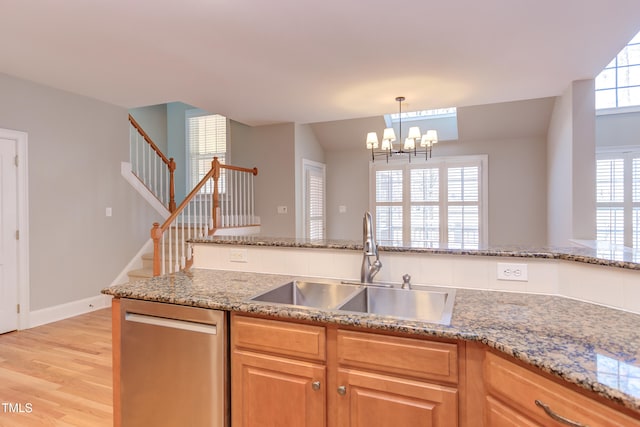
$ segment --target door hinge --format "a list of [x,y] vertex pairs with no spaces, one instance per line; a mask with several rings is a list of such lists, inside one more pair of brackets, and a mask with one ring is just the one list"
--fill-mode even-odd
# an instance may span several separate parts
[[15,165],[17,168],[19,164],[19,159],[17,154],[14,159]]
[[20,314],[20,304],[17,304],[17,314]]
[[17,240],[21,239],[20,238],[20,235],[19,230],[16,230],[16,235],[15,233],[16,239]]

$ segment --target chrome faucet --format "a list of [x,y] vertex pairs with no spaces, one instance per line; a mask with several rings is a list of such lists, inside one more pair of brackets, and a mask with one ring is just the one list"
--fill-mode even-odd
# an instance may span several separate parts
[[[370,212],[365,212],[363,220],[363,258],[361,270],[361,283],[373,283],[373,277],[378,273],[382,266],[382,264],[379,259],[378,249],[375,240],[372,219]],[[375,257],[375,261],[371,263],[371,257]]]

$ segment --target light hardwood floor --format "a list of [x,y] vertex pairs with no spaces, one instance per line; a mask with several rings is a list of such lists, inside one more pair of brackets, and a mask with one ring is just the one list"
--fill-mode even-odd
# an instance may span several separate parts
[[[112,427],[112,378],[111,309],[103,309],[76,317],[26,330],[0,335],[0,427],[51,426]],[[15,412],[22,409],[22,413]]]

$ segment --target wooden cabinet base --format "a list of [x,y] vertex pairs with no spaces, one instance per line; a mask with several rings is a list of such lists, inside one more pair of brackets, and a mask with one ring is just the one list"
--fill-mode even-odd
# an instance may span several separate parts
[[458,425],[458,399],[457,390],[453,388],[419,381],[348,369],[338,369],[338,383],[344,392],[338,399],[338,427],[405,426],[415,426],[452,427]]

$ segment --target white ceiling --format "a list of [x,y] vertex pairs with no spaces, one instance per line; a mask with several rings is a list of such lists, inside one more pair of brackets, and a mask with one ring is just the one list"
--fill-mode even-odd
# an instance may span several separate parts
[[0,72],[129,108],[175,101],[182,101],[250,125],[283,122],[309,123],[382,115],[396,110],[395,96],[406,96],[405,110],[475,105],[553,96],[563,93],[571,81],[594,77],[640,28],[640,0],[408,0],[392,1],[368,0],[63,0],[0,0]]

